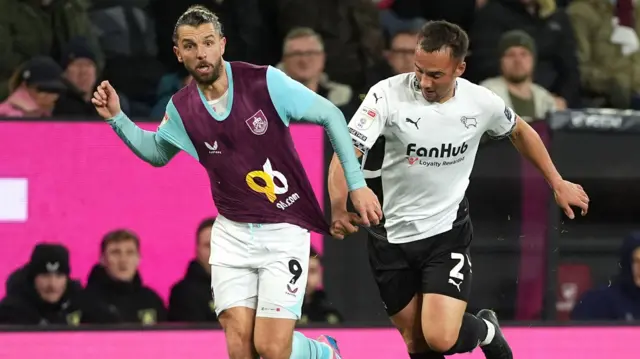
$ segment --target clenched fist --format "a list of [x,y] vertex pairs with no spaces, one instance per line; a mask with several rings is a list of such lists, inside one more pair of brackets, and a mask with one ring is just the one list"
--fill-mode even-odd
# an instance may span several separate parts
[[108,81],[102,81],[98,86],[91,100],[99,115],[106,120],[114,117],[121,112],[119,97],[115,90]]

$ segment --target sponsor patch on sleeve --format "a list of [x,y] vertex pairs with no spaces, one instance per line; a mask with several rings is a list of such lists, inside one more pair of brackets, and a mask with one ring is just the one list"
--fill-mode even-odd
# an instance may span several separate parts
[[505,106],[504,113],[505,117],[511,122],[512,122],[514,118],[513,109],[512,111],[509,107]]
[[355,137],[361,141],[364,142],[368,141],[367,140],[367,136],[356,130],[352,128],[349,128],[349,131],[353,137]]
[[365,130],[369,129],[374,121],[379,116],[377,110],[367,107],[362,107],[358,114],[358,121],[355,127],[361,130]]
[[364,154],[365,153],[368,151],[368,148],[360,141],[356,139],[352,139],[353,144],[355,148],[357,148],[360,152]]

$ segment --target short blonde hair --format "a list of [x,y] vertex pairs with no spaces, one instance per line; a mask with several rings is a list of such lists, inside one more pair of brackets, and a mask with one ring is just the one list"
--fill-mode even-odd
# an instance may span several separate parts
[[285,37],[283,41],[283,53],[286,52],[286,47],[288,42],[295,39],[309,37],[313,37],[317,40],[320,45],[322,51],[324,51],[324,44],[321,36],[315,31],[311,28],[307,27],[298,27],[289,31]]

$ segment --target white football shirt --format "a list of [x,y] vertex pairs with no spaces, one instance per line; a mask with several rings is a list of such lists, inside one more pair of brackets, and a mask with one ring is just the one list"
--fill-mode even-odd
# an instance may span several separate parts
[[349,124],[349,129],[355,146],[364,153],[363,167],[367,181],[382,202],[385,219],[381,226],[371,230],[375,235],[385,237],[390,243],[404,243],[427,238],[450,230],[456,222],[466,219],[468,215],[465,194],[481,137],[485,132],[493,138],[503,138],[509,136],[515,127],[516,115],[501,98],[486,88],[474,84],[458,77],[454,96],[444,103],[430,103],[423,97],[413,73],[406,73],[383,80],[372,87]]

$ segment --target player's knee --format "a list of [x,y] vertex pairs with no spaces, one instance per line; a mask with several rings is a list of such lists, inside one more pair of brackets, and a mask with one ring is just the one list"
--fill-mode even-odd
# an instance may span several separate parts
[[292,348],[291,341],[283,340],[256,340],[255,345],[257,351],[261,358],[266,359],[289,359],[291,355]]
[[399,329],[406,346],[408,352],[413,353],[417,353],[425,351],[429,349],[424,337],[420,330],[415,330],[412,328],[406,328],[402,329]]
[[229,330],[225,329],[225,332],[228,350],[231,359],[240,358],[245,358],[250,357],[254,351],[253,349],[253,345],[250,334],[243,330],[233,329]]
[[424,338],[430,349],[437,352],[442,353],[446,352],[452,348],[457,342],[459,333],[456,331],[444,331],[435,329],[433,330],[425,330]]
[[252,357],[253,349],[253,345],[252,336],[253,328],[245,326],[239,321],[235,321],[232,317],[226,316],[223,321],[221,317],[221,323],[223,327],[225,334],[228,349],[231,359]]

